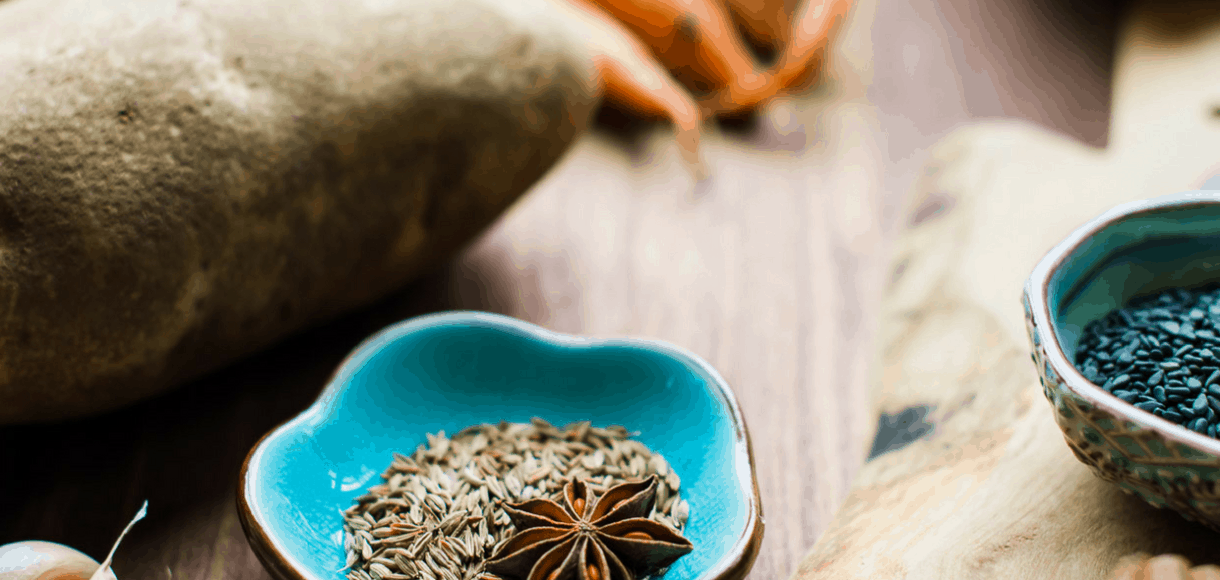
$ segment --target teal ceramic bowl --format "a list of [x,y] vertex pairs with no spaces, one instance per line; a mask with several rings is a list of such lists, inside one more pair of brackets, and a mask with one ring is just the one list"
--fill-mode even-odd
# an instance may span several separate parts
[[1174,287],[1193,288],[1220,281],[1220,191],[1194,191],[1120,205],[1080,227],[1056,247],[1036,266],[1025,287],[1024,304],[1033,357],[1047,398],[1052,404],[1058,424],[1076,457],[1091,468],[1096,475],[1157,507],[1174,509],[1188,519],[1220,531],[1220,441],[1192,431],[1128,404],[1090,381],[1071,364],[1082,330],[1091,322],[1135,299]]
[[744,577],[755,559],[764,528],[750,445],[743,417],[727,384],[707,363],[674,346],[647,340],[597,340],[558,334],[508,317],[484,313],[458,312],[419,317],[387,328],[360,345],[339,368],[317,401],[303,413],[264,436],[249,454],[241,472],[237,505],[248,541],[269,572],[281,580],[343,580],[344,555],[341,511],[379,479],[396,451],[410,455],[428,434],[443,430],[450,434],[479,423],[526,422],[536,416],[558,425],[587,419],[599,426],[619,424],[639,433],[638,440],[664,456],[682,480],[682,496],[689,504],[690,518],[683,533],[696,549],[677,561],[663,577],[669,580],[730,580]]

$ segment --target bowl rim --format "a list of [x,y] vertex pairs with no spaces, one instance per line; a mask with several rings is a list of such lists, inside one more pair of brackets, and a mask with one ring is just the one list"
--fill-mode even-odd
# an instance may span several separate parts
[[348,378],[374,353],[382,347],[411,333],[440,325],[460,324],[484,326],[530,338],[558,347],[623,346],[650,350],[687,364],[708,376],[707,387],[726,405],[733,428],[736,460],[744,462],[749,474],[739,475],[747,510],[745,528],[730,549],[729,556],[698,576],[698,580],[740,580],[748,573],[757,557],[765,527],[753,451],[744,416],[730,386],[709,363],[684,348],[657,339],[624,337],[598,338],[562,333],[504,315],[480,311],[454,310],[417,316],[390,325],[364,339],[338,365],[317,397],[306,409],[264,434],[250,450],[242,463],[238,481],[237,504],[239,518],[249,544],[271,575],[281,580],[326,580],[313,575],[266,531],[253,504],[252,466],[265,450],[265,443],[312,417],[325,414],[348,382]]
[[1069,360],[1063,350],[1051,318],[1049,307],[1049,281],[1066,258],[1082,244],[1104,228],[1132,217],[1169,208],[1182,209],[1194,206],[1220,205],[1220,191],[1208,190],[1193,190],[1129,202],[1118,205],[1080,226],[1048,252],[1036,266],[1027,281],[1025,291],[1036,331],[1040,334],[1045,356],[1068,390],[1091,404],[1108,412],[1114,416],[1154,430],[1168,440],[1220,458],[1220,441],[1198,433],[1125,402],[1088,380]]

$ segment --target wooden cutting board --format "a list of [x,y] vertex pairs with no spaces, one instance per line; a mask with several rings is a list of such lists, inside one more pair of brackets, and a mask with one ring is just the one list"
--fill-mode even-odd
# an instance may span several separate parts
[[[1073,457],[1052,417],[1030,359],[1019,300],[1024,280],[1042,255],[1077,226],[1119,202],[1199,188],[1220,170],[1220,12],[1210,3],[1138,2],[1131,6],[1118,37],[1110,145],[1104,150],[1091,149],[1060,136],[1017,123],[992,123],[960,129],[937,146],[916,189],[896,251],[881,316],[871,404],[882,428],[877,447],[890,449],[864,464],[843,507],[794,575],[797,579],[1106,578],[1120,557],[1136,551],[1182,553],[1196,563],[1220,563],[1220,536],[1169,512],[1152,508],[1098,479]],[[916,440],[900,448],[904,425]]]

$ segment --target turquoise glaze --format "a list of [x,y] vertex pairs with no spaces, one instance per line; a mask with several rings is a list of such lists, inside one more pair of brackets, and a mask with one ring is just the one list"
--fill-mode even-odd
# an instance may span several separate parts
[[557,334],[511,318],[486,313],[458,312],[420,317],[389,327],[360,345],[341,366],[318,400],[306,411],[268,434],[251,452],[242,473],[239,509],[251,544],[272,573],[286,579],[341,580],[344,557],[341,512],[370,485],[378,484],[395,451],[410,455],[425,439],[424,435],[442,430],[451,435],[472,424],[527,421],[536,416],[559,425],[589,419],[597,426],[619,424],[639,433],[638,439],[664,456],[682,479],[682,497],[688,501],[691,515],[683,534],[695,544],[695,551],[677,561],[663,578],[682,580],[717,580],[743,577],[755,555],[762,525],[750,449],[742,416],[727,384],[709,365],[681,349],[659,342],[640,340],[596,340]]
[[1193,191],[1121,205],[1082,226],[1048,253],[1032,272],[1025,289],[1024,305],[1033,358],[1046,395],[1054,408],[1056,420],[1075,456],[1102,478],[1155,506],[1169,508],[1220,531],[1220,441],[1194,432],[1128,404],[1088,381],[1072,364],[1080,333],[1088,324],[1134,299],[1174,287],[1193,288],[1220,281],[1220,192]]

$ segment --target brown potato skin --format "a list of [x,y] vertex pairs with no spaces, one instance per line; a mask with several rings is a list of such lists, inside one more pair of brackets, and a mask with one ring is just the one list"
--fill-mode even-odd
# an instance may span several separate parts
[[211,370],[304,327],[379,298],[453,255],[552,167],[588,122],[597,99],[590,59],[544,0],[365,0],[140,0],[109,3],[90,0],[0,0],[0,425],[61,420],[118,408]]

